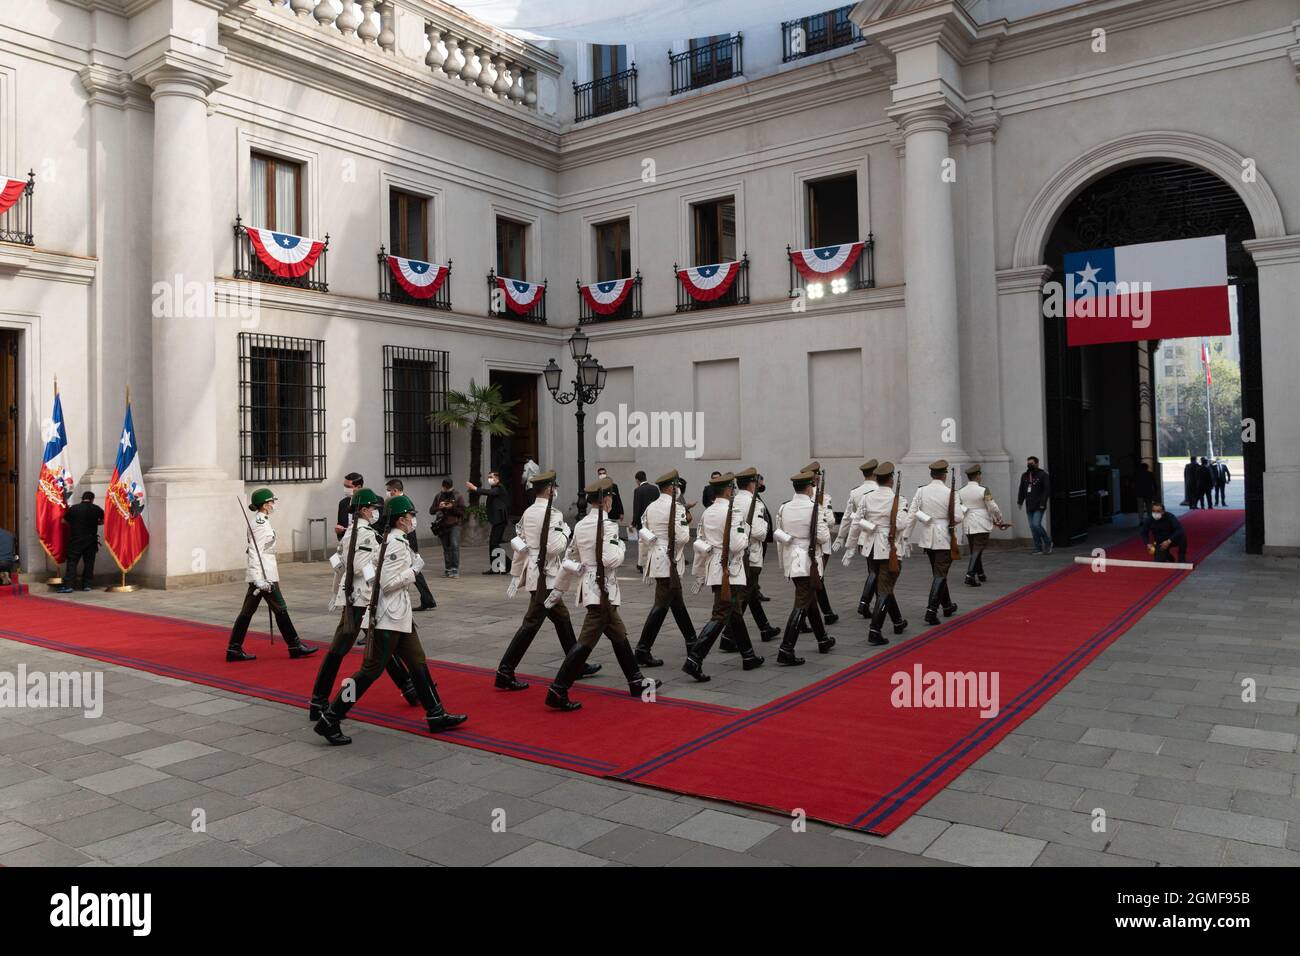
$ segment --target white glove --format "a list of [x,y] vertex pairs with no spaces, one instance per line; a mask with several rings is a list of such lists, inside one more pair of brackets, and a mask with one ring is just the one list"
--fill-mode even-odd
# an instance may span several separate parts
[[272,589],[272,585],[265,580],[258,578],[253,582],[256,590],[269,593]]
[[562,599],[563,592],[557,589],[552,589],[544,602],[544,607],[548,609],[552,607]]
[[843,541],[836,539],[831,546],[831,553],[838,553],[842,549],[843,545]]
[[694,540],[693,546],[696,552],[702,555],[711,551],[713,546],[705,539],[701,537],[699,537]]
[[330,556],[329,561],[332,568],[336,571],[339,571],[344,562],[342,556],[337,552]]
[[511,542],[512,548],[516,555],[520,555],[529,550],[529,547],[525,539],[517,535]]
[[641,540],[646,542],[647,544],[652,543],[658,538],[650,529],[643,527],[639,533]]
[[919,509],[916,513],[916,518],[924,523],[930,523],[933,519],[929,514]]
[[363,576],[366,583],[372,583],[375,577],[375,571],[373,563],[367,563],[363,569]]
[[425,565],[425,563],[421,555],[417,554],[413,555],[412,564],[412,569],[414,572],[419,573]]
[[585,565],[577,561],[566,559],[562,563],[562,569],[570,574],[577,575],[582,575],[585,570]]
[[520,580],[518,577],[512,577],[511,581],[507,589],[506,595],[507,599],[513,598],[517,592],[519,586]]
[[778,528],[773,532],[774,538],[779,544],[786,544],[791,541],[793,536],[786,532],[782,529]]
[[859,527],[864,531],[870,534],[874,534],[877,525],[866,518],[862,518],[859,522]]
[[842,565],[846,567],[850,565],[855,549],[850,548],[845,550],[845,552],[841,560]]

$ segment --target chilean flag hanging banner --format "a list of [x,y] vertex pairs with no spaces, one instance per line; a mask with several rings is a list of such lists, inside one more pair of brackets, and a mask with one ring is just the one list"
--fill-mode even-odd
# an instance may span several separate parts
[[1231,334],[1225,236],[1218,236],[1140,244],[1065,254],[1064,260],[1067,343],[1072,346],[1112,342]]
[[544,295],[545,288],[543,284],[533,283],[497,276],[497,287],[503,291],[507,307],[512,311],[519,314],[526,314],[531,310],[538,299]]
[[832,279],[844,274],[852,268],[859,258],[865,246],[863,241],[791,251],[790,257],[797,271],[807,279]]
[[129,399],[120,440],[115,467],[108,486],[104,526],[104,542],[123,573],[128,572],[141,558],[149,543],[149,534],[144,520],[145,492]]
[[581,295],[594,313],[604,315],[612,314],[620,308],[633,288],[634,278],[623,278],[580,286]]
[[448,276],[448,267],[432,263],[389,255],[387,258],[390,271],[400,287],[410,296],[417,299],[426,299],[434,297]]
[[728,291],[739,272],[740,262],[732,261],[723,263],[692,267],[678,270],[677,274],[681,284],[692,298],[698,301],[710,301],[718,299]]
[[72,494],[74,482],[68,466],[67,439],[60,397],[56,386],[52,417],[43,423],[43,434],[46,441],[38,484],[35,512],[37,534],[43,548],[57,564],[65,560],[66,528],[62,521]]
[[0,176],[0,215],[12,207],[24,193],[28,185],[27,181]]
[[285,278],[298,278],[308,272],[317,261],[325,247],[324,241],[248,226],[247,231],[253,250],[263,265],[275,275]]

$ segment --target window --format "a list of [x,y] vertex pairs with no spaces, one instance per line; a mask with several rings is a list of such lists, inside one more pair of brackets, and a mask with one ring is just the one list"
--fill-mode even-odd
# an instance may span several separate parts
[[689,40],[692,87],[703,86],[729,78],[733,75],[733,47],[730,33]]
[[1164,368],[1164,373],[1167,377],[1173,375],[1173,364],[1166,364]]
[[430,423],[429,415],[445,407],[448,384],[449,353],[445,351],[389,346],[384,346],[385,416],[385,477],[445,475],[450,474],[450,431],[448,426]]
[[601,45],[593,44],[591,48],[592,62],[592,79],[597,80],[611,77],[627,69],[627,58],[626,47],[622,45]]
[[596,247],[596,281],[606,281],[632,276],[630,238],[630,223],[627,218],[615,221],[599,224],[594,227]]
[[527,278],[526,249],[527,224],[499,217],[497,221],[497,275],[523,280]]
[[284,233],[300,234],[302,229],[301,204],[302,164],[258,153],[252,153],[250,169],[250,224]]
[[693,225],[693,265],[704,265],[736,259],[736,218],[734,196],[723,199],[692,205]]
[[427,261],[429,257],[427,237],[428,233],[428,211],[429,201],[425,198],[391,188],[389,201],[390,253],[403,258]]
[[240,446],[241,478],[246,481],[310,482],[325,479],[325,415],[323,369],[323,341],[249,333],[239,333],[240,414]]
[[816,247],[854,242],[860,238],[858,230],[858,205],[856,173],[807,182],[807,195],[809,238],[812,246]]
[[837,9],[783,23],[783,61],[787,62],[836,48],[851,45],[861,38],[858,27],[850,20],[849,15],[854,5],[848,4]]

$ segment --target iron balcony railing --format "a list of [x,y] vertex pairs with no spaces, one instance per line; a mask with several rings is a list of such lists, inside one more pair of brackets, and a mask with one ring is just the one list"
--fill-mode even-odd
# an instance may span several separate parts
[[853,5],[849,4],[836,9],[783,23],[782,30],[783,62],[788,62],[837,48],[853,45],[862,39],[859,27],[848,18]]
[[258,257],[254,249],[246,227],[242,225],[241,217],[237,216],[234,227],[236,253],[234,278],[243,279],[311,290],[321,292],[328,292],[327,271],[327,262],[329,247],[329,234],[325,236],[324,247],[316,261],[308,271],[301,276],[291,277],[277,275],[269,270]]
[[822,298],[828,295],[837,295],[848,291],[875,288],[874,267],[874,234],[870,233],[864,243],[864,248],[852,267],[843,275],[836,278],[822,281],[806,278],[795,268],[791,247],[786,247],[790,278],[790,298],[796,298],[801,291],[810,299]]
[[632,286],[624,300],[615,311],[605,314],[596,312],[582,293],[582,283],[578,280],[579,318],[580,324],[589,324],[615,320],[640,318],[642,314],[641,292],[643,280],[638,269],[635,275],[630,281]]
[[389,262],[390,256],[386,253],[385,246],[381,245],[378,255],[379,275],[379,298],[385,301],[446,311],[450,311],[452,307],[451,296],[452,262],[449,258],[446,266],[447,274],[441,285],[433,296],[425,298],[418,298],[406,292],[394,277]]
[[[33,222],[33,198],[35,183],[34,171],[29,171],[29,176],[16,202],[0,214],[0,242],[34,245]],[[7,181],[0,177],[0,182]]]
[[629,69],[582,84],[573,83],[575,99],[575,123],[603,115],[620,111],[637,105],[637,70],[634,62]]
[[[498,288],[498,276],[493,269],[487,275],[488,315],[494,317],[547,325],[546,304],[548,281],[541,282],[541,290],[527,312],[521,313],[512,310],[505,300],[505,293]],[[505,278],[506,282],[512,281]]]
[[742,38],[739,33],[710,44],[675,54],[669,52],[669,58],[672,80],[671,95],[705,87],[743,74],[742,49]]
[[703,301],[693,298],[685,288],[679,276],[679,267],[674,263],[674,281],[677,286],[677,297],[676,312],[696,311],[745,304],[749,303],[749,289],[748,284],[749,260],[746,252],[739,261],[739,270],[727,291],[715,299]]

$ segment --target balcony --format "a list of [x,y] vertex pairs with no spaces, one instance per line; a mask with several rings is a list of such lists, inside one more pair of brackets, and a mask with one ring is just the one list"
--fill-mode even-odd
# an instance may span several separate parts
[[749,303],[748,275],[749,261],[746,253],[741,260],[680,269],[674,264],[674,271],[677,282],[677,297],[676,312],[687,312],[745,304]]
[[588,324],[625,319],[641,318],[642,314],[641,295],[642,280],[639,269],[633,278],[593,283],[587,286],[577,283],[579,304],[579,324]]
[[241,217],[237,216],[234,227],[236,249],[234,278],[256,281],[328,293],[327,273],[328,233],[323,241],[243,225]]
[[850,46],[862,40],[858,26],[849,19],[849,14],[853,8],[852,4],[826,12],[782,23],[783,62],[789,62],[838,48]]
[[378,254],[379,276],[379,300],[444,311],[451,311],[451,275],[452,263],[449,259],[446,266],[388,255],[382,245]]
[[669,54],[672,81],[671,96],[708,86],[743,74],[742,51],[742,36],[739,34],[677,54]]
[[792,251],[790,247],[786,247],[790,273],[790,298],[796,298],[802,293],[808,300],[815,301],[829,295],[838,295],[854,290],[874,288],[874,234],[869,234],[867,240],[862,241],[862,249],[848,269],[829,271],[824,275],[806,275],[796,267],[795,254],[821,253],[828,263],[833,255],[830,251],[853,245],[848,243],[837,246],[828,246],[805,250]]
[[629,69],[582,84],[573,83],[575,99],[575,123],[637,106],[637,70],[634,62]]
[[16,179],[0,176],[0,242],[14,243],[30,246],[34,245],[33,225],[33,198],[35,182],[34,171],[30,171],[27,180]]
[[538,324],[547,324],[546,301],[547,281],[539,284],[498,276],[493,269],[487,274],[488,316]]

